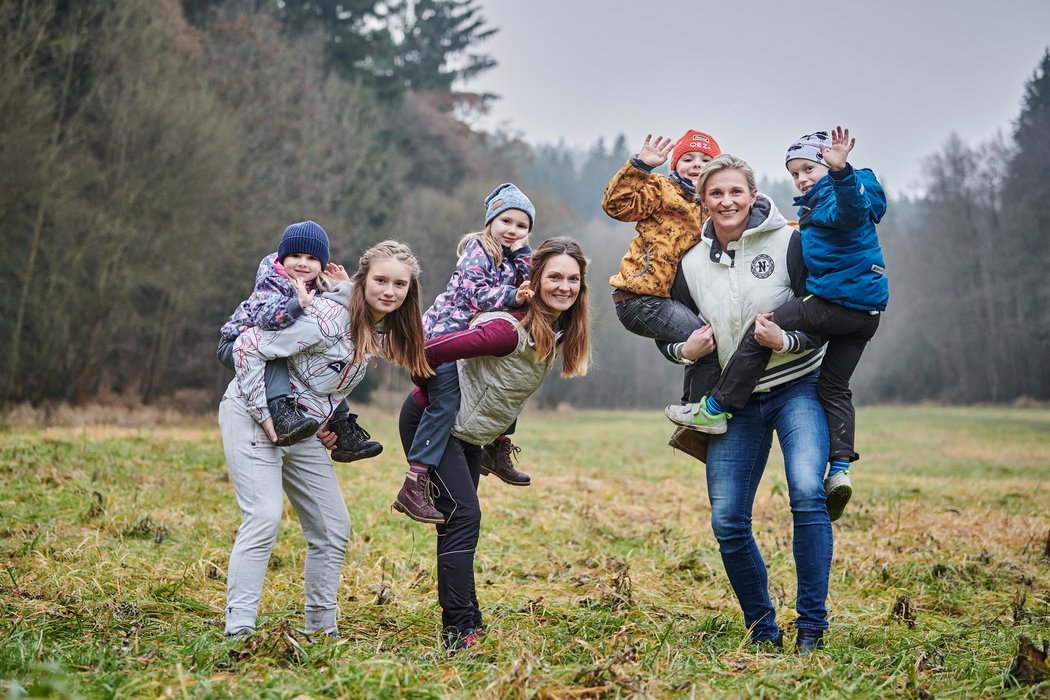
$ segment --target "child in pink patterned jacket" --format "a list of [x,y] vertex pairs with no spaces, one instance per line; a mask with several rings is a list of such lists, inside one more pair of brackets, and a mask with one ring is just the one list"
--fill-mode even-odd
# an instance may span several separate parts
[[[445,291],[438,296],[422,319],[427,340],[466,329],[477,313],[507,309],[521,305],[533,295],[528,280],[531,258],[528,237],[534,225],[535,208],[526,195],[512,183],[503,183],[485,199],[484,230],[463,236],[457,248],[458,262]],[[441,460],[460,401],[457,363],[449,362],[439,366],[427,385],[429,402],[407,455],[409,466],[404,482],[393,504],[395,509],[420,522],[441,524],[446,520],[433,504],[429,473]],[[519,450],[505,434],[484,448],[481,471],[484,475],[490,473],[513,485],[529,485],[530,477],[514,468],[510,456]]]
[[[291,326],[306,310],[300,303],[293,278],[302,282],[310,293],[324,293],[330,288],[333,271],[342,269],[330,262],[330,245],[328,235],[320,225],[312,221],[293,223],[285,229],[276,252],[265,257],[260,263],[251,295],[240,304],[221,329],[217,355],[221,363],[229,369],[234,370],[233,347],[238,337],[251,327],[266,331],[277,331]],[[289,446],[313,435],[320,426],[320,422],[303,411],[291,394],[291,383],[285,358],[277,358],[266,363],[265,382],[267,404],[276,435],[275,445]],[[348,462],[377,456],[384,449],[356,421],[344,398],[329,416],[326,427],[338,437],[332,453],[334,461]]]

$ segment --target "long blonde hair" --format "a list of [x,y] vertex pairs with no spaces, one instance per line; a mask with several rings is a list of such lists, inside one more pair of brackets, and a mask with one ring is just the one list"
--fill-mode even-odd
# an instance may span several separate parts
[[[387,239],[366,250],[359,260],[359,268],[350,280],[353,285],[348,303],[351,339],[355,347],[355,363],[360,357],[381,355],[417,376],[426,377],[434,375],[424,353],[424,335],[421,319],[419,276],[422,268],[407,244]],[[382,319],[384,330],[382,336],[378,332],[369,307],[365,300],[364,291],[368,273],[373,263],[385,259],[393,259],[409,267],[411,274],[409,289],[402,305]]]
[[[562,377],[582,376],[587,374],[590,354],[589,339],[589,292],[586,280],[587,260],[579,243],[569,237],[556,237],[543,242],[532,256],[530,277],[535,294],[527,304],[527,311],[519,325],[532,337],[536,350],[537,360],[551,364],[557,352],[557,339],[554,326],[556,320],[564,333],[561,340],[562,354]],[[572,307],[560,314],[545,304],[540,296],[540,287],[546,266],[555,256],[568,255],[579,264],[581,280],[579,294]]]
[[457,256],[461,256],[466,245],[470,240],[477,239],[480,243],[485,251],[493,258],[496,267],[502,264],[503,258],[503,247],[500,241],[497,240],[492,233],[492,224],[491,222],[481,231],[468,233],[463,236],[458,243],[456,252]]

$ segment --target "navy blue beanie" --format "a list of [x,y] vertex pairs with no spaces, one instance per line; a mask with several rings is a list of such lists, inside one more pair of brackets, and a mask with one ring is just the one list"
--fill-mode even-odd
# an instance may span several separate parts
[[326,267],[330,259],[330,248],[328,236],[322,227],[313,221],[306,221],[289,225],[285,230],[278,248],[278,261],[282,263],[286,257],[292,254],[309,254],[316,258],[320,261],[322,269]]
[[496,188],[484,201],[486,208],[485,218],[484,222],[486,226],[499,214],[510,209],[519,209],[528,215],[530,232],[535,225],[535,207],[524,193],[512,183],[503,183]]

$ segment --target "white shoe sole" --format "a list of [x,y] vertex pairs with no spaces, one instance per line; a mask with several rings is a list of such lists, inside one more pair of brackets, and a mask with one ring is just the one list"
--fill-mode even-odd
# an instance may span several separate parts
[[727,422],[723,420],[719,423],[706,425],[699,425],[693,422],[691,413],[686,413],[682,416],[683,411],[681,406],[667,406],[665,409],[665,416],[672,422],[678,425],[696,432],[711,434],[724,434],[727,429]]

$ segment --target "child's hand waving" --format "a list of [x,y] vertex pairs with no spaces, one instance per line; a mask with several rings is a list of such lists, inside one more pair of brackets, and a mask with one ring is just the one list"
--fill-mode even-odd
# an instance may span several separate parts
[[638,154],[638,159],[650,166],[655,167],[659,166],[666,162],[674,147],[674,140],[657,135],[654,142],[652,139],[652,134],[648,134],[642,147]]
[[338,281],[349,281],[350,277],[343,265],[338,265],[330,261],[325,269],[325,273],[330,277]]
[[313,301],[315,294],[315,290],[308,290],[305,283],[299,277],[290,276],[291,281],[298,294],[298,298],[300,306],[303,310],[307,309]]
[[822,156],[830,169],[835,171],[842,170],[846,164],[848,155],[855,145],[855,138],[851,139],[849,134],[849,130],[837,125],[831,132],[832,145],[830,149],[826,148],[824,144],[820,144],[820,151]]

